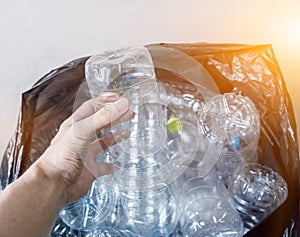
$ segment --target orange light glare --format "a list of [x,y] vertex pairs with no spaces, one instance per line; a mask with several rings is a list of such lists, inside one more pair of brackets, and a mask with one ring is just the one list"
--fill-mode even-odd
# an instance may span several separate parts
[[297,46],[297,49],[300,49],[300,15],[298,14],[293,14],[292,12],[288,12],[290,13],[286,15],[281,17],[279,24],[276,26],[277,30],[276,29],[277,33],[281,34],[279,35],[280,41],[289,47],[293,47],[293,48]]

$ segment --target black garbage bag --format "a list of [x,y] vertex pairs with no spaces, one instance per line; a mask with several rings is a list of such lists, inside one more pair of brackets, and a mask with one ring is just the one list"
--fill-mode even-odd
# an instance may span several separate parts
[[[255,104],[260,113],[261,121],[261,132],[258,151],[259,162],[270,167],[282,175],[288,185],[288,197],[284,204],[257,226],[246,234],[246,236],[269,237],[277,237],[300,236],[299,215],[299,160],[296,129],[296,123],[290,98],[288,94],[284,80],[271,45],[246,45],[197,43],[193,44],[159,44],[159,46],[178,50],[194,58],[206,69],[214,80],[221,93],[233,92],[248,96]],[[35,83],[32,88],[22,94],[22,106],[19,117],[17,128],[10,141],[4,154],[1,166],[1,186],[4,188],[25,172],[40,156],[48,146],[58,130],[59,126],[73,111],[73,106],[77,90],[85,79],[84,72],[84,65],[87,58],[80,58],[50,72]],[[160,79],[161,73],[157,70],[157,78]],[[177,84],[170,80],[170,84]]]

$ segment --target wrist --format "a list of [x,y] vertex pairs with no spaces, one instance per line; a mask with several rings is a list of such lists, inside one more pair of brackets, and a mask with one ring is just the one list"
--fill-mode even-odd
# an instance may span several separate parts
[[65,206],[67,202],[68,198],[67,186],[66,185],[64,181],[61,177],[61,173],[60,175],[55,168],[50,165],[47,161],[43,159],[43,156],[33,164],[31,168],[34,170],[32,173],[35,173],[36,179],[39,179],[38,184],[47,187],[49,193],[53,192],[53,197],[56,201],[59,207],[61,208]]
[[48,172],[47,168],[43,162],[39,162],[37,161],[19,178],[4,189],[1,194],[0,199],[0,219],[4,227],[0,229],[0,236],[23,236],[24,232],[28,236],[48,236],[59,213],[65,204],[67,196],[65,190],[65,186],[59,182],[58,178],[52,172]]

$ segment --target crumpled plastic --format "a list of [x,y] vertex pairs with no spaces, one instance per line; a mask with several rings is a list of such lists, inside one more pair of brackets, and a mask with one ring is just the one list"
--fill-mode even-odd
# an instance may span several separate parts
[[[202,65],[213,79],[221,93],[231,92],[240,93],[250,98],[254,103],[260,114],[261,120],[261,133],[259,141],[258,156],[259,162],[270,167],[282,175],[288,185],[288,198],[281,206],[266,219],[245,235],[249,237],[258,236],[286,237],[290,236],[297,237],[300,231],[299,214],[299,160],[295,118],[290,98],[281,72],[271,45],[248,45],[226,44],[192,43],[194,44],[157,44],[159,46],[178,50],[192,57]],[[1,186],[4,188],[24,173],[33,162],[37,160],[48,146],[58,130],[59,126],[72,112],[76,93],[80,85],[84,80],[84,65],[87,58],[79,58],[50,72],[35,83],[32,88],[22,94],[22,104],[16,130],[8,144],[1,165]],[[60,219],[56,223],[56,230],[60,229]],[[168,84],[176,86],[177,81],[169,81]],[[157,78],[160,79],[161,73],[157,69]],[[185,87],[181,85],[181,89],[184,93]],[[52,236],[65,236],[57,234]]]

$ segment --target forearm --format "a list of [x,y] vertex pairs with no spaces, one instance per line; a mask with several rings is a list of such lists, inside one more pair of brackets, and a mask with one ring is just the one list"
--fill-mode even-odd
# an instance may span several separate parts
[[0,193],[0,236],[12,237],[25,236],[48,236],[60,210],[64,206],[66,198],[65,190],[65,186],[53,177],[49,177],[40,167],[38,163],[36,163],[29,169],[17,180],[8,186],[5,190]]
[[[107,106],[99,108],[95,104],[95,100],[90,100],[85,103],[70,117],[62,123],[57,134],[44,154],[17,180],[0,193],[0,236],[10,237],[27,236],[33,237],[48,236],[59,212],[65,204],[73,202],[84,195],[96,177],[83,164],[82,159],[87,162],[90,161],[94,162],[94,156],[103,150],[102,144],[113,144],[108,137],[99,138],[91,143],[92,138],[94,137],[96,132],[125,118],[130,119],[134,113],[130,109],[129,102],[126,98],[116,99],[119,96],[114,95],[113,98],[105,97],[99,97],[98,102],[101,106],[106,101],[115,102]],[[97,176],[107,174],[113,172],[112,165],[104,164],[97,166]]]

